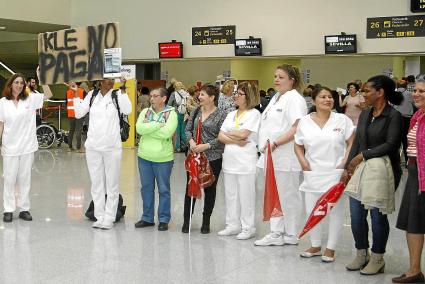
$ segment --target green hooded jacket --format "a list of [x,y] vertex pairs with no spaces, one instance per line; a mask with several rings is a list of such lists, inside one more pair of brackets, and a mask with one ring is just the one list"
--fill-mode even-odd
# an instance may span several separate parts
[[152,162],[166,162],[174,160],[174,155],[173,142],[172,138],[177,127],[178,122],[177,115],[173,107],[165,106],[164,110],[158,113],[155,112],[152,107],[143,109],[136,122],[136,130],[139,135],[141,135],[139,142],[138,155],[139,157]]

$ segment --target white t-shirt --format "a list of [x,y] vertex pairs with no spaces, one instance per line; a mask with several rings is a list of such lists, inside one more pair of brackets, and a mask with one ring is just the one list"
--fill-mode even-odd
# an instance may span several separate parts
[[[259,148],[263,147],[269,138],[271,143],[288,131],[296,121],[307,114],[307,108],[305,99],[299,94],[297,90],[294,89],[287,92],[280,97],[279,101],[275,101],[279,97],[279,93],[275,94],[262,114],[259,135]],[[274,164],[274,169],[278,171],[301,171],[301,168],[294,151],[294,143],[292,139],[291,141],[278,147],[273,151],[272,156]],[[257,163],[257,167],[264,168],[264,153],[262,153]]]
[[304,191],[325,192],[333,185],[338,182],[343,170],[335,168],[342,163],[346,150],[346,142],[351,136],[355,128],[351,119],[346,116],[347,115],[332,112],[328,120],[322,129],[315,123],[311,117],[312,114],[307,115],[300,119],[295,136],[295,143],[299,145],[303,145],[305,150],[305,157],[311,166],[311,171],[304,171],[304,182],[300,185],[300,190]]
[[[90,111],[89,118],[89,127],[85,144],[85,148],[89,150],[103,151],[107,151],[115,149],[122,149],[122,144],[120,134],[120,128],[117,108],[112,100],[112,89],[104,96],[99,92],[94,99],[91,107],[89,106],[93,91],[88,93],[84,100],[78,98],[74,98],[75,115],[77,119],[83,117],[86,113]],[[121,113],[128,115],[132,110],[132,106],[127,94],[121,93],[118,89],[117,96]]]
[[12,100],[9,100],[4,97],[0,99],[0,119],[4,124],[1,153],[4,156],[17,156],[32,153],[38,150],[38,143],[36,135],[36,110],[43,107],[44,94],[40,93],[33,93],[33,92],[28,95],[27,99],[18,101],[17,107]]
[[251,131],[251,132],[247,139],[249,143],[242,147],[235,144],[226,144],[224,149],[222,166],[223,172],[233,174],[255,174],[256,170],[257,154],[258,132],[261,116],[260,112],[255,109],[251,109],[246,112],[236,119],[237,110],[230,112],[222,124],[221,131],[227,132],[237,130],[245,129]]

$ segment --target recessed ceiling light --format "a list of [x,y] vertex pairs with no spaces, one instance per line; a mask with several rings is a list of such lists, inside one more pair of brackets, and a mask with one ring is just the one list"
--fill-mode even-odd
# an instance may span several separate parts
[[7,28],[4,26],[0,26],[0,30],[5,30]]

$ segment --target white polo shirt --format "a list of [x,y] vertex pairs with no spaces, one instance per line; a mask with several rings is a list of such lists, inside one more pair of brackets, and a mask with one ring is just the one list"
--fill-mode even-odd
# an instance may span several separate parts
[[[84,116],[90,111],[89,116],[89,127],[85,144],[86,150],[107,151],[115,149],[122,149],[122,144],[120,134],[120,129],[118,113],[117,109],[112,100],[111,94],[113,89],[112,89],[104,96],[99,92],[94,99],[91,107],[89,106],[93,91],[90,91],[83,101],[79,98],[74,98],[75,117],[78,119]],[[132,110],[132,106],[127,94],[123,93],[118,89],[117,96],[121,113],[128,115]]]
[[[280,97],[279,101],[275,101],[279,97],[279,93],[275,94],[262,114],[259,132],[259,148],[261,149],[269,139],[271,143],[288,131],[296,121],[307,114],[307,108],[305,99],[299,94],[297,90],[294,89],[287,92]],[[274,165],[274,169],[278,171],[301,171],[301,167],[296,157],[294,150],[294,143],[292,139],[291,141],[276,148],[272,154]],[[264,168],[264,153],[262,153],[257,163],[257,167]]]
[[0,119],[4,124],[2,139],[2,143],[1,154],[4,156],[17,156],[32,153],[38,150],[38,143],[36,135],[36,109],[42,108],[43,104],[44,94],[40,93],[35,93],[31,92],[25,100],[19,100],[16,106],[12,100],[9,100],[4,97],[0,99]]
[[311,166],[311,171],[304,171],[304,182],[300,185],[300,190],[305,191],[325,192],[329,187],[338,182],[342,173],[343,169],[335,169],[342,163],[346,150],[346,142],[351,136],[355,128],[351,119],[346,116],[347,115],[332,112],[328,120],[322,129],[312,120],[311,114],[307,115],[300,119],[295,136],[295,143],[299,145],[303,145],[305,150],[305,157]]
[[236,119],[237,110],[230,112],[226,117],[220,130],[226,132],[245,129],[251,131],[251,132],[247,139],[249,143],[242,147],[235,144],[226,144],[224,149],[222,166],[223,172],[233,174],[255,174],[256,170],[257,154],[258,130],[260,123],[261,115],[259,111],[255,109],[250,109]]

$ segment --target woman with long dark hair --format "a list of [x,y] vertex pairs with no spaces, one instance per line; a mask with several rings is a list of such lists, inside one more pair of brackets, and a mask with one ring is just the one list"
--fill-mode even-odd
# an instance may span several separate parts
[[[16,206],[20,208],[19,218],[27,221],[31,221],[32,217],[29,211],[30,207],[29,193],[31,184],[31,169],[34,158],[34,152],[38,150],[38,143],[36,135],[36,110],[43,107],[43,101],[48,99],[53,96],[48,85],[42,86],[44,93],[26,92],[26,85],[24,76],[21,74],[14,74],[8,80],[3,91],[3,96],[0,100],[0,120],[2,123],[2,144],[1,153],[3,157],[4,191],[3,190],[4,208],[3,222],[12,222],[13,216]],[[19,184],[19,197],[16,205],[15,196],[15,186]],[[37,68],[37,76],[39,72]]]

